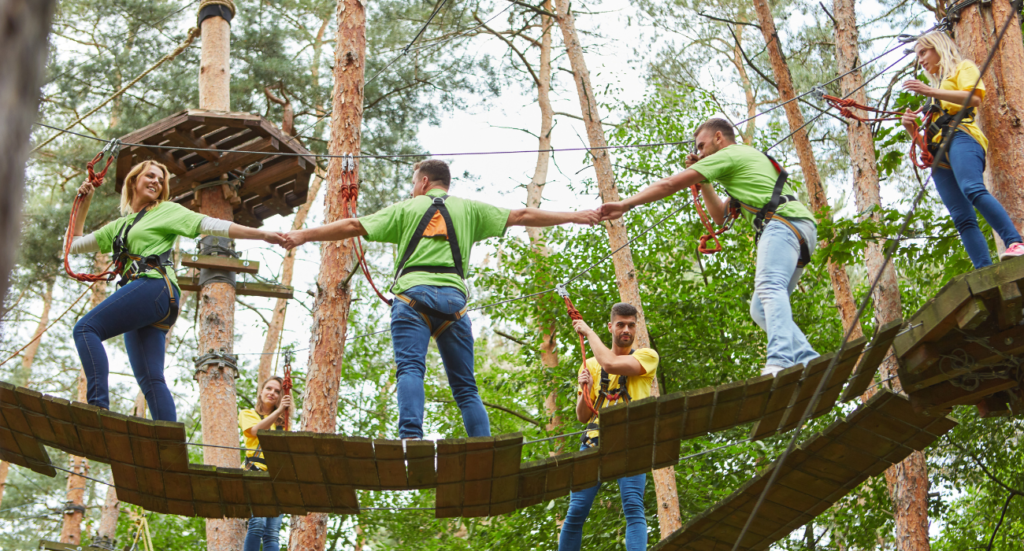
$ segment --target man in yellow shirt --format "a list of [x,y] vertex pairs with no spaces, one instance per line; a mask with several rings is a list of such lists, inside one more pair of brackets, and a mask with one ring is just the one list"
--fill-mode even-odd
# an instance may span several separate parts
[[[608,348],[583,320],[574,320],[574,329],[587,339],[594,354],[579,371],[579,387],[576,411],[579,421],[588,424],[581,449],[597,446],[599,437],[599,419],[594,415],[585,399],[587,395],[598,410],[620,403],[649,397],[659,361],[658,353],[651,348],[632,349],[636,334],[638,310],[628,303],[617,303],[612,308],[608,328],[613,338],[612,348]],[[645,473],[618,479],[622,507],[626,522],[625,544],[627,551],[638,551],[647,548],[647,528],[643,500],[646,477]],[[571,494],[570,503],[560,535],[558,551],[576,551],[581,548],[582,529],[601,484]]]

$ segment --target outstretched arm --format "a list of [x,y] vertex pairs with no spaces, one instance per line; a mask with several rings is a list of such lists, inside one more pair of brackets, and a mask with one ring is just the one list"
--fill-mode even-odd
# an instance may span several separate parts
[[602,220],[611,220],[619,218],[626,212],[637,206],[653,202],[667,197],[683,189],[700,184],[704,181],[704,176],[692,169],[688,169],[657,181],[635,195],[619,202],[605,203],[598,209]]
[[574,212],[560,212],[550,211],[534,208],[524,208],[510,211],[506,227],[518,226],[545,227],[571,223],[591,225],[599,223],[599,216],[596,210],[590,210]]
[[347,218],[318,227],[288,232],[284,235],[285,242],[283,246],[290,249],[308,242],[331,241],[337,241],[359,236],[366,236],[367,232],[357,218]]

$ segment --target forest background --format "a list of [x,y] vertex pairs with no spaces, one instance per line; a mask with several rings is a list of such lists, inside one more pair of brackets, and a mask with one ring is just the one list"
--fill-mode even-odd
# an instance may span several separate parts
[[[537,12],[519,3],[446,1],[412,48],[402,54],[435,9],[434,2],[383,0],[368,3],[363,152],[377,154],[429,152],[452,162],[455,194],[506,206],[526,204],[536,153],[454,157],[447,152],[536,150],[541,124],[536,87],[542,27]],[[779,104],[768,55],[751,6],[742,0],[607,0],[573,4],[609,142],[618,145],[686,140],[709,115],[737,120]],[[763,364],[765,337],[747,315],[754,270],[751,229],[740,223],[722,239],[726,251],[710,257],[695,252],[701,227],[686,194],[629,213],[633,256],[653,346],[662,357],[657,379],[663,394],[752,378]],[[29,163],[21,254],[0,320],[0,356],[7,357],[66,309],[38,346],[0,367],[0,379],[65,398],[75,398],[80,367],[70,334],[74,323],[90,306],[89,299],[74,303],[85,287],[62,275],[61,244],[71,202],[99,142],[65,134],[38,150]],[[578,353],[564,305],[550,292],[535,299],[512,302],[474,314],[478,380],[495,434],[522,432],[527,441],[580,430],[573,414]],[[182,0],[61,0],[54,23],[40,120],[62,128],[89,111],[184,40],[199,3]],[[259,113],[281,124],[284,110],[263,89],[292,102],[298,134],[312,151],[325,154],[330,135],[324,107],[331,105],[335,2],[331,0],[241,0],[232,27],[232,110]],[[907,137],[890,124],[872,126],[881,179],[881,215],[873,219],[855,208],[845,120],[826,114],[808,128],[834,220],[823,220],[819,236],[825,239],[793,298],[796,320],[819,352],[838,348],[843,332],[825,261],[844,264],[857,300],[867,292],[866,246],[895,233],[918,184],[906,159]],[[1010,489],[1024,489],[1019,420],[979,418],[973,407],[957,408],[958,427],[927,450],[929,539],[932,549],[1019,549],[1024,535],[1024,502]],[[433,519],[431,491],[402,493],[360,492],[363,507],[406,508],[329,517],[326,549],[555,549],[567,497],[492,519]],[[480,305],[542,290],[590,266],[594,267],[569,289],[584,318],[607,338],[603,323],[618,295],[603,228],[552,228],[535,237],[515,230],[474,250],[471,304]],[[357,274],[349,335],[342,372],[337,433],[385,438],[397,437],[393,361],[385,308]],[[786,446],[788,435],[749,444],[744,427],[683,443],[683,454],[734,444],[676,466],[676,479],[684,523],[736,489]],[[198,48],[195,44],[75,126],[75,130],[106,141],[198,104]],[[953,276],[971,268],[946,211],[931,189],[894,260],[904,315],[911,313]],[[801,531],[775,545],[779,549],[898,549],[895,520],[884,476],[869,480]],[[6,477],[0,508],[0,550],[35,549],[40,539],[59,539],[69,490],[65,478],[48,478],[13,465]],[[780,0],[771,6],[798,93],[837,76],[831,5],[799,0]],[[897,34],[920,32],[935,23],[937,9],[925,0],[857,2],[862,61],[899,46]],[[192,362],[197,346],[194,295],[186,301],[168,347],[167,374],[190,441],[203,442]],[[295,350],[296,398],[302,396],[319,259],[318,246],[303,246],[295,256],[294,295],[277,348]],[[543,208],[571,210],[599,205],[592,161],[583,151],[554,153],[543,190]],[[275,300],[242,296],[236,305],[236,352],[240,353],[239,408],[250,403]],[[553,148],[586,147],[586,133],[560,32],[555,30],[552,66]],[[681,168],[688,145],[614,150],[612,160],[623,196]],[[360,216],[409,196],[412,158],[361,161]],[[900,47],[864,69],[871,104],[916,107],[917,100],[900,92],[899,83],[920,73]],[[426,424],[430,439],[464,436],[435,348],[428,359]],[[785,115],[780,108],[741,125],[743,141],[771,151],[803,182]],[[585,549],[623,549],[624,521],[614,483],[602,489],[585,531]],[[158,549],[205,548],[204,520],[154,514],[146,518]],[[112,410],[132,413],[138,390],[119,339],[110,340]],[[105,485],[84,481],[82,541],[88,543],[99,529],[108,492]],[[240,241],[244,257],[262,262],[262,277],[280,280],[283,251]],[[95,229],[116,216],[116,197],[108,178],[90,212],[86,229]],[[120,547],[134,539],[142,510],[124,504],[114,529]],[[524,461],[575,449],[577,436],[525,447]],[[370,262],[378,282],[387,280],[394,258],[391,246],[370,246]],[[650,543],[659,540],[653,483],[647,484]],[[799,104],[808,120],[825,106],[809,96]],[[322,199],[313,199],[306,226],[323,221]],[[812,423],[805,437],[852,409],[852,405]],[[108,467],[90,463],[88,476],[109,481]],[[264,227],[286,231],[293,220],[276,216]],[[36,126],[32,141],[42,143],[55,131]],[[90,269],[103,259],[78,258],[75,266]],[[868,335],[875,325],[870,309],[861,321]],[[50,450],[55,463],[68,468],[68,456]],[[268,369],[281,374],[281,355],[274,354]],[[668,216],[655,230],[640,236],[640,230]],[[181,240],[180,251],[195,250],[195,241]]]

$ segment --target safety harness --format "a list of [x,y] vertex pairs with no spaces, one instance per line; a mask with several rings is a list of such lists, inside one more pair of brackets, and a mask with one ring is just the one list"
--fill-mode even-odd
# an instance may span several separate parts
[[[267,464],[261,449],[261,444],[258,444],[252,456],[246,454],[244,462],[244,470],[249,471],[254,471],[265,470]],[[275,423],[271,430],[279,431],[284,429]],[[256,411],[261,421],[265,419],[265,416]],[[260,469],[257,464],[263,465],[264,469]]]
[[[948,110],[941,107],[941,102],[933,98],[929,98],[922,111],[926,119],[934,115],[934,119],[924,127],[924,135],[927,146],[927,150],[934,162],[934,156],[938,154],[941,143],[933,141],[935,137],[941,135],[941,141],[945,141],[955,130],[955,122],[956,114],[951,114]],[[973,106],[967,108],[959,124],[969,124],[974,122],[975,110]],[[948,161],[948,151],[946,160]]]
[[[617,388],[613,391],[609,391],[610,381],[610,376],[602,366],[601,375],[600,387],[597,400],[594,405],[595,409],[599,411],[607,401],[610,405],[614,405],[620,400],[627,405],[632,399],[628,392],[627,385],[627,376],[623,375],[618,375]],[[586,429],[581,438],[581,443],[589,448],[597,447],[599,443],[599,434],[590,437],[590,431],[599,431],[600,427],[596,420],[599,415],[595,414],[588,423]],[[630,349],[630,356],[634,353],[636,349]],[[589,394],[589,390],[585,390]]]
[[[709,233],[701,237],[699,244],[698,251],[704,254],[710,254],[718,252],[722,249],[717,237],[729,229],[743,210],[754,215],[753,224],[756,231],[755,238],[755,245],[759,240],[766,225],[773,220],[778,220],[786,225],[792,231],[798,240],[800,248],[800,255],[797,266],[802,268],[810,262],[810,249],[802,233],[787,219],[776,212],[783,204],[799,201],[794,195],[782,195],[783,190],[788,179],[788,172],[770,155],[763,152],[778,173],[770,200],[760,209],[742,202],[732,196],[728,206],[726,223],[721,229],[717,230],[712,226],[699,202],[698,186],[692,186],[695,207],[702,222]],[[707,248],[706,243],[713,238],[715,242],[715,248],[711,249]]]

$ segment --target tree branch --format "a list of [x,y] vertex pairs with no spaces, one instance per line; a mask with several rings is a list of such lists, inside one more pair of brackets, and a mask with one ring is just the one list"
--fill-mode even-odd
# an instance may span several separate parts
[[494,333],[507,339],[517,343],[524,346],[529,346],[529,344],[513,336],[499,330],[494,329]]
[[538,88],[541,86],[539,77],[535,72],[523,53],[514,45],[512,41],[508,39],[496,31],[492,29],[480,18],[478,14],[474,13],[474,18],[480,25],[484,29],[501,40],[514,52],[515,52],[525,65],[527,70],[533,79]]
[[512,0],[512,3],[528,9],[529,10],[541,15],[545,15],[554,18],[558,16],[556,14],[543,9],[537,6],[534,6],[518,0]]
[[761,27],[757,24],[747,22],[743,22],[726,19],[713,16],[700,12],[694,12],[699,16],[715,21],[737,25],[751,26],[761,30]]

